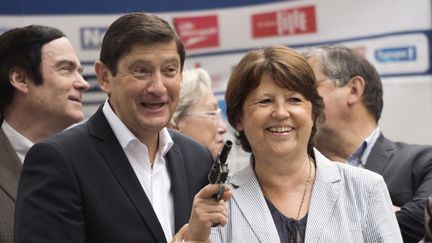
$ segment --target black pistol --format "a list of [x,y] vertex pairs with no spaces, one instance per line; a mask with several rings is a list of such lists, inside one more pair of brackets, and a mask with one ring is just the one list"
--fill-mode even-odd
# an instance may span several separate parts
[[222,199],[223,197],[224,189],[223,185],[225,182],[228,176],[229,171],[228,166],[226,162],[228,155],[231,150],[233,144],[232,141],[228,140],[225,143],[223,148],[221,152],[217,157],[213,164],[212,168],[208,175],[209,183],[214,184],[219,184],[220,186],[219,192],[213,195],[213,199],[214,198],[218,201]]

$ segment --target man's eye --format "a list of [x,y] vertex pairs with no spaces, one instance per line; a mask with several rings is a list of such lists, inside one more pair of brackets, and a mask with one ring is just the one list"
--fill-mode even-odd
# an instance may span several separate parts
[[134,73],[142,73],[140,74],[144,73],[148,73],[148,70],[145,68],[136,68],[134,71]]
[[72,68],[68,67],[61,67],[59,71],[60,71],[61,74],[66,75],[71,73],[72,72]]
[[138,78],[145,78],[150,72],[149,73],[148,69],[144,68],[136,68],[135,70],[134,68],[133,75],[134,76]]
[[178,71],[178,69],[173,67],[170,67],[164,70],[164,72],[165,76],[169,77],[173,77],[177,75]]

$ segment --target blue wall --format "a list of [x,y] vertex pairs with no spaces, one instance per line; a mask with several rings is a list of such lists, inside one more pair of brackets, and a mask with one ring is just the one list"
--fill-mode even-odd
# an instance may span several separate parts
[[120,13],[141,11],[148,12],[167,12],[193,10],[200,10],[218,8],[225,8],[266,3],[288,1],[293,0],[3,0],[0,4],[0,15],[27,15],[50,14],[99,14]]

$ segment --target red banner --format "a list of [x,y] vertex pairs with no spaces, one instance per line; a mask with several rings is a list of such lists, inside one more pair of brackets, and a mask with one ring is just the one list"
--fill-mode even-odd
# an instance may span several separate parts
[[190,17],[178,18],[174,18],[174,25],[179,36],[187,49],[191,50],[192,49],[211,47],[219,47],[219,35],[218,20],[216,15],[211,16]]
[[253,38],[268,37],[275,36],[292,35],[308,33],[316,33],[316,21],[315,6],[305,6],[307,7],[293,8],[278,11],[252,15],[252,28]]

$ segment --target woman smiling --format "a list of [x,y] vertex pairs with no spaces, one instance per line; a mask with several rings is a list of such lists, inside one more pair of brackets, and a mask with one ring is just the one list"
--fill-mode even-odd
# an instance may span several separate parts
[[[208,197],[218,189],[213,185],[207,186],[196,195],[189,225],[178,234],[176,240],[182,237],[186,240],[205,241],[209,238],[202,232],[211,232],[210,239],[214,242],[402,242],[400,233],[387,189],[382,177],[372,172],[329,160],[313,147],[313,139],[318,126],[323,122],[323,101],[316,90],[316,81],[312,70],[303,57],[287,47],[273,46],[252,51],[242,58],[229,79],[225,96],[228,120],[237,132],[236,137],[244,150],[252,153],[249,163],[245,163],[245,167],[231,175],[230,180],[233,189],[226,193],[225,200],[231,199],[227,203],[217,202]],[[208,230],[215,223],[220,223],[225,226]]]

